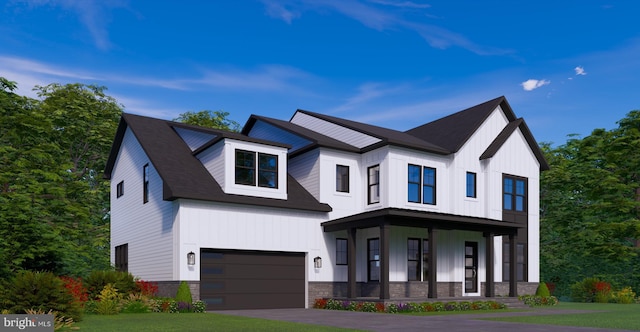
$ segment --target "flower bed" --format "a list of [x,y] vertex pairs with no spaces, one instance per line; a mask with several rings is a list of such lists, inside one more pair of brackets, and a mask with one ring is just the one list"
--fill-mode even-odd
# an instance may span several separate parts
[[519,296],[519,300],[523,301],[525,304],[531,307],[538,306],[553,306],[558,304],[559,303],[558,299],[554,296],[544,296],[526,295],[522,295],[524,296]]
[[506,309],[506,305],[495,301],[465,301],[457,302],[453,301],[447,302],[425,302],[419,303],[415,302],[399,303],[390,303],[386,304],[379,302],[354,301],[330,299],[315,299],[313,307],[319,309],[370,312],[398,313],[419,312],[457,311],[484,310],[493,310]]

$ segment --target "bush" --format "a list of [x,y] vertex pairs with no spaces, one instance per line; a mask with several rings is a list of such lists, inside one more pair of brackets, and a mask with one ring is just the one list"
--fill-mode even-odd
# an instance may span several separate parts
[[143,295],[149,297],[155,297],[158,291],[158,287],[157,283],[141,280],[136,280],[135,282],[138,292]]
[[126,272],[111,270],[97,270],[91,272],[84,280],[84,284],[88,291],[88,298],[95,300],[107,284],[110,284],[117,289],[120,294],[125,296],[138,290],[134,277],[130,273]]
[[25,314],[27,310],[46,311],[56,311],[65,319],[70,318],[74,321],[80,321],[82,316],[82,309],[80,303],[76,301],[71,293],[65,288],[62,280],[50,272],[19,271],[14,277],[9,280],[4,282],[0,291],[0,301],[2,308],[6,308],[10,312],[17,314]]
[[519,297],[519,300],[523,301],[525,304],[531,307],[538,306],[553,306],[558,304],[559,303],[558,299],[554,296],[546,296],[528,295],[524,295]]
[[633,291],[631,287],[626,287],[618,291],[613,293],[611,297],[612,301],[616,303],[623,304],[630,304],[635,302],[635,298],[636,294]]
[[550,292],[545,282],[540,282],[536,290],[535,295],[536,296],[546,297],[551,296]]
[[586,278],[581,281],[576,283],[571,286],[571,296],[573,301],[578,302],[594,302],[596,293],[596,284],[601,281],[597,278]]
[[120,307],[122,296],[118,293],[118,289],[111,284],[107,284],[103,289],[98,296],[98,301],[96,304],[96,313],[103,315],[114,315],[120,313]]
[[191,304],[192,302],[192,297],[190,289],[186,281],[182,281],[179,286],[177,292],[176,296],[175,298],[177,302],[182,302],[187,304]]
[[140,293],[141,294],[130,294],[128,298],[127,297],[123,303],[121,313],[147,313],[152,312],[153,303],[152,299]]

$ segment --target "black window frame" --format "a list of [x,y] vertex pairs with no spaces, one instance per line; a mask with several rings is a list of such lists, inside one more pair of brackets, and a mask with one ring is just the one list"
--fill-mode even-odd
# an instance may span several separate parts
[[[367,188],[368,204],[375,204],[380,203],[380,165],[379,164],[367,167]],[[376,201],[372,196],[372,190],[375,190],[376,196]],[[377,182],[372,182],[372,171],[377,171],[377,173],[373,175],[373,179]]]
[[[528,213],[528,180],[527,178],[504,174],[503,173],[502,188],[503,200],[502,207],[504,211],[508,211],[512,213],[523,214]],[[518,184],[522,184],[522,191],[520,194]],[[518,209],[519,198],[523,208]],[[511,183],[508,187],[507,183]]]
[[[429,240],[425,238],[407,238],[407,281],[424,281],[428,280],[428,276],[429,272],[428,268],[429,266]],[[417,242],[418,248],[417,246],[416,252],[419,256],[412,258],[411,255],[410,242]],[[415,271],[415,275],[412,277],[410,262],[416,262]]]
[[149,165],[148,163],[143,166],[143,204],[146,204],[149,200]]
[[[430,205],[437,205],[437,172],[436,168],[424,166],[422,172],[422,179],[423,183],[422,188],[422,203]],[[426,171],[433,171],[433,183],[427,183],[427,177]],[[432,189],[432,195],[433,201],[431,202],[426,201],[427,196],[426,193],[426,189]]]
[[[407,198],[408,202],[421,203],[422,199],[422,189],[421,191],[422,183],[422,166],[413,164],[408,164],[407,170],[408,172],[407,180],[408,184],[407,189]],[[414,172],[417,168],[418,173],[418,177],[417,182],[412,176],[412,169]],[[415,200],[410,198],[417,196]]]
[[347,239],[345,238],[336,238],[336,265],[348,265],[348,248]]
[[[466,172],[466,197],[469,198],[477,198],[477,173],[473,172]],[[472,176],[472,181],[470,184],[470,176]],[[470,194],[470,190],[471,188],[471,192]]]
[[350,177],[349,172],[350,174],[349,166],[337,164],[336,167],[336,192],[349,193],[350,189]]
[[124,181],[120,181],[116,186],[116,197],[119,198],[124,195]]
[[[380,281],[380,238],[371,238],[367,240],[367,281]],[[377,279],[372,278],[372,272],[373,270],[377,271]],[[372,270],[372,264],[374,265]]]
[[422,281],[422,260],[421,239],[417,238],[407,238],[407,281]]
[[[241,149],[236,149],[234,165],[235,173],[234,184],[274,189],[278,189],[279,185],[279,160],[278,155]],[[275,162],[273,166],[270,165],[269,160],[273,160]],[[273,185],[268,184],[273,181]]]
[[[519,242],[516,245],[517,254],[516,257],[517,264],[516,271],[516,282],[525,282],[528,280],[527,271],[527,244]],[[503,242],[502,254],[503,274],[503,281],[505,282],[510,281],[510,242]]]
[[115,246],[114,255],[114,265],[117,271],[128,272],[128,243],[126,243],[121,245]]

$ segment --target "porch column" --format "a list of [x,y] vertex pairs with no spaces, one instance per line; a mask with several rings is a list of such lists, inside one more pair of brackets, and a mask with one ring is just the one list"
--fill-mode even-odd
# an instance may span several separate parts
[[437,298],[437,249],[436,240],[437,230],[431,227],[428,230],[428,243],[429,247],[428,268],[428,298]]
[[347,231],[347,268],[348,272],[347,279],[347,298],[353,299],[357,297],[356,276],[356,237],[357,228],[349,228]]
[[390,240],[390,226],[387,222],[380,225],[380,290],[380,299],[390,299],[389,282],[389,260],[390,252],[389,248]]
[[509,257],[509,278],[510,276],[509,285],[509,297],[518,297],[517,288],[517,253],[516,238],[516,234],[509,234]]
[[485,249],[486,253],[485,264],[486,273],[485,290],[485,297],[495,297],[495,276],[494,252],[494,233],[488,232],[484,234],[486,240],[486,244]]

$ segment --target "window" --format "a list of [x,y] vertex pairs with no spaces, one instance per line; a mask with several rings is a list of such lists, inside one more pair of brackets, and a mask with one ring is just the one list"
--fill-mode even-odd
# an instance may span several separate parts
[[467,172],[466,175],[466,197],[471,198],[475,198],[477,197],[476,186],[476,173],[471,172]]
[[341,238],[337,238],[336,241],[336,265],[347,265],[348,263],[347,239]]
[[408,167],[408,201],[410,202],[421,203],[420,187],[422,182],[421,177],[421,166],[413,165],[409,164]]
[[[235,184],[264,187],[269,188],[278,188],[278,159],[276,155],[255,152],[242,150],[236,150],[235,171]],[[257,157],[257,173],[256,170],[256,155]]]
[[421,281],[428,280],[428,271],[429,249],[429,243],[427,238],[422,240],[413,238],[409,238],[407,242],[407,273],[409,281]]
[[122,181],[118,183],[117,186],[116,193],[117,191],[117,198],[121,197],[124,193],[124,182]]
[[336,165],[336,191],[339,192],[343,192],[348,193],[349,191],[349,168],[348,166],[340,165]]
[[423,172],[423,204],[429,204],[436,205],[436,170],[433,168],[424,167]]
[[368,239],[367,247],[368,255],[368,281],[380,281],[380,255],[379,238],[374,238],[372,239]]
[[115,268],[119,271],[128,272],[128,244],[124,244],[115,247]]
[[527,212],[527,199],[526,195],[527,189],[526,190],[527,183],[526,179],[509,176],[504,175],[503,180],[503,209],[505,210],[517,212]]
[[380,174],[380,169],[379,164],[368,168],[368,204],[380,203],[380,177],[379,172]]
[[149,164],[147,164],[143,166],[143,204],[148,202],[149,200]]
[[409,164],[408,167],[408,201],[411,202],[435,205],[436,203],[436,168],[425,167]]
[[[523,243],[517,243],[516,246],[517,250],[516,257],[517,266],[516,269],[516,273],[517,281],[526,281],[526,265],[525,261],[526,251],[526,245]],[[503,281],[510,281],[510,246],[508,242],[503,242]]]

